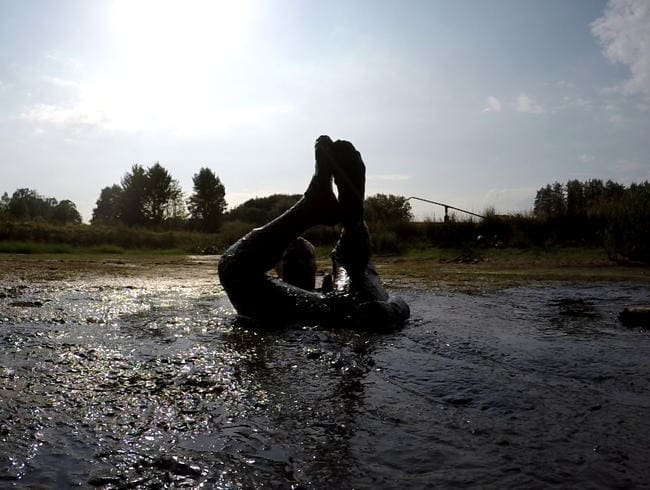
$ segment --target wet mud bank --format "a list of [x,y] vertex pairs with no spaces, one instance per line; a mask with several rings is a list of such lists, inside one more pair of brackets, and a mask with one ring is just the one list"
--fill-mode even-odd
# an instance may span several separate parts
[[29,259],[3,260],[0,288],[0,486],[131,488],[158,488],[200,485],[225,488],[377,488],[557,486],[604,487],[644,487],[650,479],[650,422],[650,338],[645,328],[622,326],[617,316],[625,305],[648,302],[650,286],[647,282],[536,282],[469,291],[433,284],[402,287],[398,292],[411,304],[412,318],[402,330],[382,335],[306,324],[266,332],[238,321],[216,279],[216,258],[185,257],[166,259]]

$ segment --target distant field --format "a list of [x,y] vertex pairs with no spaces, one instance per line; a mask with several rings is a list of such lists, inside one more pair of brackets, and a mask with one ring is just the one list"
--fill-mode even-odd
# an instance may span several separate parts
[[609,259],[605,251],[601,249],[583,248],[560,248],[550,250],[488,249],[463,253],[458,251],[434,249],[413,252],[402,257],[377,258],[378,270],[387,283],[396,286],[411,286],[415,284],[475,288],[509,286],[534,281],[590,282],[595,281],[650,281],[650,267],[629,266],[621,265]]
[[[588,282],[597,281],[633,281],[650,282],[650,267],[623,266],[609,260],[605,252],[599,249],[565,248],[545,251],[508,249],[502,250],[489,249],[469,252],[450,249],[430,249],[420,250],[401,256],[375,257],[377,269],[389,287],[446,287],[467,289],[498,287],[538,281]],[[117,254],[104,253],[10,254],[0,254],[0,281],[17,280],[32,281],[58,279],[76,275],[104,275],[161,277],[169,273],[184,274],[216,274],[217,256],[203,256],[169,253],[140,253],[125,252]],[[330,266],[326,254],[321,254],[318,264],[320,274],[327,272]]]

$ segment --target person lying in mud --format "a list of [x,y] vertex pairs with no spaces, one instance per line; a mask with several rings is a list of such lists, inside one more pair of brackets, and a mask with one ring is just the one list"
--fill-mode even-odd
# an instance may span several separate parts
[[[370,237],[364,218],[365,166],[359,153],[349,141],[333,141],[327,136],[321,136],[316,140],[315,149],[316,168],[310,183],[302,198],[285,213],[263,226],[253,230],[230,247],[221,258],[218,267],[220,281],[238,314],[266,323],[285,323],[294,321],[313,320],[323,323],[348,322],[365,329],[380,330],[399,325],[409,317],[410,311],[406,302],[399,298],[389,298],[370,259],[371,249]],[[342,225],[341,235],[332,253],[332,275],[324,279],[321,291],[315,289],[316,266],[313,246],[298,236],[315,225],[333,225],[338,223]],[[281,278],[273,277],[267,273],[276,266]],[[338,200],[332,189],[332,178],[338,188]]]

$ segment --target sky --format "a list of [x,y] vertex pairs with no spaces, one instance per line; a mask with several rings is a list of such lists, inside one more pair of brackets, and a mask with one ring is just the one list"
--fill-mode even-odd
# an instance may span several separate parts
[[[650,180],[650,2],[646,0],[473,0],[333,0],[326,2],[299,0],[94,0],[0,0],[0,193],[28,187],[45,196],[73,200],[87,222],[102,188],[116,184],[135,163],[149,166],[159,161],[190,195],[193,175],[209,166],[224,182],[229,208],[255,196],[303,192],[314,168],[313,143],[321,133],[353,142],[367,165],[367,195],[386,193],[425,198],[480,213],[491,206],[499,213],[530,211],[538,188],[555,181],[609,179],[625,184]],[[442,208],[413,201],[416,218],[442,218]]]

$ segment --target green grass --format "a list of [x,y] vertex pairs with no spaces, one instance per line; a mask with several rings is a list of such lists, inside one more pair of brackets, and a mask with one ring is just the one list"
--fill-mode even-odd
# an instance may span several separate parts
[[47,244],[32,242],[8,241],[10,242],[0,242],[0,253],[19,254],[47,254],[51,253],[62,254],[68,254],[75,253],[75,247],[63,244]]
[[86,246],[76,246],[65,244],[57,244],[22,241],[0,241],[0,253],[7,254],[26,254],[30,255],[43,254],[93,255],[120,255],[124,254],[143,255],[183,255],[188,253],[186,251],[178,248],[162,249],[127,249],[114,245],[109,244]]

